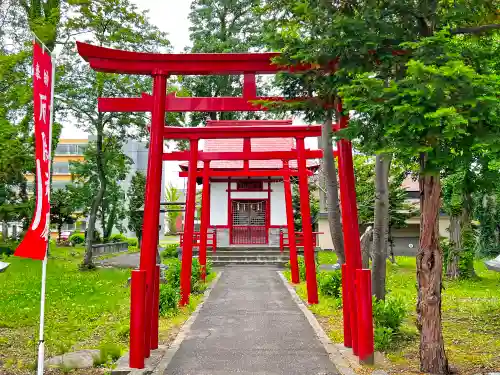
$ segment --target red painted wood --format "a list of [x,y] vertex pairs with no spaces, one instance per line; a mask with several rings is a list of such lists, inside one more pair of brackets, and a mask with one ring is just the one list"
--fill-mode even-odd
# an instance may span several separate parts
[[[248,153],[240,152],[210,152],[202,151],[198,152],[198,160],[202,161],[225,160],[280,160],[285,159],[292,160],[297,158],[297,154],[295,150],[290,151],[253,151]],[[185,161],[189,160],[189,151],[175,151],[163,154],[163,160],[168,161]],[[322,150],[308,150],[306,150],[306,159],[318,159],[323,157],[323,153]]]
[[159,299],[160,277],[160,266],[156,264],[155,271],[154,290],[153,311],[152,318],[151,341],[151,350],[158,349],[159,339]]
[[201,210],[202,210],[201,214],[200,237],[199,254],[199,258],[201,270],[201,278],[204,283],[206,279],[207,244],[208,232],[210,217],[210,213],[209,196],[210,192],[209,167],[209,161],[204,161],[203,178],[203,184]]
[[94,70],[111,73],[152,75],[156,71],[161,70],[172,75],[197,75],[254,73],[259,74],[270,74],[287,69],[273,64],[271,60],[279,53],[209,53],[187,54],[164,54],[133,52],[101,47],[81,42],[77,42],[78,53],[87,61]]
[[318,304],[318,298],[315,257],[312,239],[312,233],[310,207],[309,188],[307,173],[304,138],[297,138],[298,163],[299,173],[300,207],[302,218],[302,223],[304,235],[304,258],[306,269],[306,278],[308,297],[308,302],[311,304]]
[[[295,232],[295,237],[292,237],[292,239],[295,238],[295,242],[297,247],[303,247],[305,242],[304,237],[304,233],[302,232]],[[312,240],[313,248],[317,248],[317,236],[320,234],[325,234],[322,232],[312,232]],[[283,248],[289,248],[290,246],[290,239],[288,235],[289,234],[285,235],[287,236],[283,235],[283,240],[282,244]]]
[[357,313],[358,329],[358,347],[359,359],[361,363],[373,365],[374,361],[374,334],[373,327],[372,302],[371,273],[369,269],[357,269],[356,272],[357,297],[358,305]]
[[[241,170],[210,170],[210,177],[283,177],[283,171],[279,170],[271,170],[273,169],[265,170],[252,170],[247,171]],[[187,177],[189,173],[185,172],[179,172],[179,177]],[[294,171],[290,172],[290,176],[298,176],[300,172]],[[306,169],[305,176],[312,176],[313,172]],[[203,173],[202,171],[197,171],[196,177],[202,177]],[[230,189],[227,190],[230,191]]]
[[146,271],[140,270],[133,270],[131,273],[131,304],[130,327],[130,351],[129,364],[130,368],[140,369],[144,368],[145,348],[145,337],[144,333],[146,321],[145,309],[146,279]]
[[345,347],[350,348],[352,347],[351,324],[350,315],[349,288],[349,281],[348,268],[346,264],[342,264],[342,295],[343,317],[343,323],[344,345]]
[[244,74],[243,87],[243,97],[244,97],[248,99],[256,98],[257,96],[256,78],[255,74]]
[[[291,234],[295,233],[293,210],[292,193],[290,177],[285,175],[284,180],[284,189],[287,220],[287,225],[288,233]],[[291,275],[292,283],[296,284],[300,282],[300,278],[299,274],[298,263],[297,248],[294,234],[291,236],[289,235],[290,240],[289,241],[290,255]],[[284,249],[284,243],[283,232],[280,232],[280,247],[282,247],[282,252]],[[288,161],[284,161],[285,171],[289,171],[289,165]]]
[[189,303],[189,299],[191,287],[191,279],[192,257],[193,244],[194,222],[196,199],[196,175],[198,146],[198,140],[191,140],[190,142],[191,158],[189,163],[188,180],[186,199],[185,226],[184,230],[185,234],[182,255],[181,275],[180,286],[181,291],[180,305],[184,306]]
[[292,126],[293,122],[292,120],[208,120],[205,126]]
[[164,135],[165,139],[214,139],[225,138],[223,139],[248,137],[257,138],[270,138],[317,137],[321,135],[321,125],[298,125],[287,127],[279,126],[264,126],[254,127],[250,126],[234,127],[224,127],[220,126],[214,127],[165,127]]
[[153,89],[155,103],[152,115],[152,123],[148,156],[147,178],[144,211],[143,235],[142,239],[140,259],[140,269],[146,272],[146,301],[145,299],[147,323],[145,327],[145,357],[148,358],[150,353],[151,333],[151,324],[153,317],[153,303],[154,281],[158,240],[158,232],[160,207],[162,172],[163,134],[165,113],[164,108],[166,88],[166,76],[160,75],[154,76]]
[[[243,97],[176,97],[175,93],[167,95],[165,112],[226,112],[243,111],[247,112],[264,111],[267,109],[263,106],[254,102],[257,101],[272,101],[276,102],[281,101],[289,102],[301,100],[286,100],[281,97],[257,97],[250,100]],[[121,98],[98,98],[98,112],[150,112],[152,107],[152,100],[150,95],[143,93],[141,97]]]
[[[339,175],[341,175],[341,194],[342,208],[344,209],[343,218],[344,236],[348,233],[345,249],[345,254],[348,271],[348,282],[350,321],[353,354],[359,355],[358,330],[359,329],[357,318],[358,304],[355,280],[356,270],[362,268],[361,255],[361,250],[359,236],[358,215],[357,210],[354,173],[351,142],[345,139],[342,139],[337,142],[339,165]],[[346,128],[348,123],[348,116],[341,116],[338,125],[340,129]],[[342,104],[339,103],[337,110],[342,114]]]

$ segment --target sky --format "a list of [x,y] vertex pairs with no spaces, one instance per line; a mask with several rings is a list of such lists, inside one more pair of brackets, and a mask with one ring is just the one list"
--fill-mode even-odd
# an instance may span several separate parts
[[[168,37],[173,47],[173,52],[182,52],[186,46],[190,45],[189,34],[189,29],[190,25],[188,17],[192,0],[130,0],[134,3],[142,10],[149,10],[150,21],[154,24],[161,30],[168,33]],[[167,181],[172,181],[177,187],[182,187],[184,179],[178,178],[178,162],[167,162],[166,172]],[[83,138],[87,139],[87,134],[70,124],[65,124],[62,133],[62,138],[75,138],[79,139]],[[313,149],[317,149],[317,144],[316,139],[310,138],[306,138],[306,147]],[[300,120],[295,119],[294,123],[300,123]]]

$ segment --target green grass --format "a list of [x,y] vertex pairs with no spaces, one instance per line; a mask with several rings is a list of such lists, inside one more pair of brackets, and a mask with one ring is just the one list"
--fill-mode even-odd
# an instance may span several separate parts
[[177,235],[168,235],[170,236],[165,236],[165,238],[159,241],[160,246],[164,247],[165,246],[169,244],[178,243],[180,242],[180,237]]
[[[479,373],[486,370],[500,370],[500,273],[487,270],[482,261],[476,261],[474,266],[479,278],[472,280],[459,280],[455,281],[445,280],[443,294],[443,330],[446,352],[451,365],[457,369],[460,374],[468,374]],[[403,300],[408,312],[398,337],[386,354],[399,373],[418,373],[419,363],[418,354],[419,338],[415,323],[415,309],[417,293],[416,284],[416,270],[415,257],[397,257],[397,264],[393,265],[388,262],[387,276],[387,287],[390,294]],[[336,299],[320,296],[320,303],[309,307],[311,308],[333,342],[341,343],[343,339],[342,330],[343,324],[342,311]],[[330,252],[319,252],[319,263],[333,263],[334,254]],[[305,283],[301,283],[295,288],[302,299],[307,300],[307,293]]]
[[[82,260],[84,249],[80,247],[51,249],[47,270],[46,317],[46,357],[86,348],[98,348],[108,343],[115,343],[124,351],[128,346],[128,333],[130,300],[129,289],[126,285],[131,270],[101,268],[91,271],[79,271],[78,266]],[[35,363],[38,338],[41,271],[42,262],[11,257],[3,260],[12,263],[7,271],[0,274],[1,301],[0,306],[0,360],[11,374],[27,374]],[[193,296],[190,305],[173,318],[161,318],[160,326],[166,328],[162,334],[168,334],[168,329],[182,324],[203,296]]]
[[336,254],[332,251],[321,251],[319,252],[318,253],[318,260],[319,264],[336,264],[337,262],[337,258]]

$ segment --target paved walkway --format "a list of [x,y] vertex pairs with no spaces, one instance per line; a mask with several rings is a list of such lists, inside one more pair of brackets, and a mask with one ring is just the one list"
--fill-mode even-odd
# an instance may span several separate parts
[[332,375],[338,373],[305,317],[291,297],[275,269],[258,266],[226,267],[220,279],[204,305],[183,342],[164,373],[170,375],[224,375],[228,374],[259,375]]

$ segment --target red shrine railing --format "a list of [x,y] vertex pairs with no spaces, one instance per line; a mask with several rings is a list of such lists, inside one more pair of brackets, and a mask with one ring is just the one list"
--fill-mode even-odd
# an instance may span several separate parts
[[[288,234],[282,231],[280,231],[280,250],[284,251],[285,247],[289,247],[289,241]],[[304,233],[302,232],[295,232],[295,236],[296,244],[297,247],[304,247]],[[314,249],[317,245],[318,241],[318,237],[316,237],[320,234],[323,234],[323,232],[312,232],[313,237],[312,238],[313,247]]]
[[[207,248],[212,248],[212,251],[215,251],[217,246],[217,242],[216,231],[214,230],[212,231],[207,232]],[[200,246],[201,240],[201,233],[199,232],[194,232],[193,235],[193,246]],[[183,247],[184,243],[184,233],[180,233],[180,246]]]

